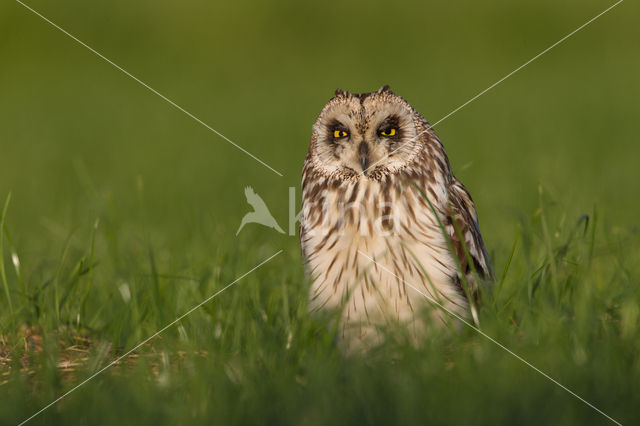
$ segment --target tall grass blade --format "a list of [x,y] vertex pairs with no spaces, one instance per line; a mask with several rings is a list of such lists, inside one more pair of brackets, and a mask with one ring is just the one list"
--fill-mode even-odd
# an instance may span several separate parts
[[82,302],[81,315],[81,323],[84,323],[84,319],[86,315],[87,303],[91,289],[92,283],[94,263],[95,243],[96,235],[100,220],[98,217],[94,223],[92,233],[90,251],[88,267],[88,274],[87,281],[83,298]]
[[[4,261],[4,233],[0,232],[0,274],[8,303],[10,312],[13,319],[14,310],[8,283],[6,276],[6,273]],[[11,193],[9,193],[5,201],[2,213],[2,217],[0,219],[0,231],[5,228],[5,224],[6,216],[8,208],[11,198]]]
[[500,294],[504,283],[509,269],[516,249],[519,238],[519,233],[517,232],[508,258],[506,263],[500,280],[498,284],[494,298],[494,308],[496,305],[497,299]]
[[550,273],[553,290],[556,300],[558,300],[559,292],[557,278],[556,260],[554,255],[551,236],[548,227],[544,210],[543,193],[542,184],[538,186],[539,193],[539,205],[541,223],[546,251],[546,255]]

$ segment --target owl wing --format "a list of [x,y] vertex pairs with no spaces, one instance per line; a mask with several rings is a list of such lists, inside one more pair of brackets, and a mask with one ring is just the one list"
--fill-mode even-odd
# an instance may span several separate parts
[[[458,179],[453,177],[449,189],[449,208],[447,209],[448,215],[446,219],[445,227],[450,238],[455,252],[461,264],[462,270],[468,278],[472,278],[472,268],[468,261],[468,258],[465,252],[465,246],[473,263],[473,267],[480,276],[485,279],[493,279],[494,275],[478,224],[478,219],[476,209],[470,194]],[[464,245],[460,238],[461,235],[464,240]]]

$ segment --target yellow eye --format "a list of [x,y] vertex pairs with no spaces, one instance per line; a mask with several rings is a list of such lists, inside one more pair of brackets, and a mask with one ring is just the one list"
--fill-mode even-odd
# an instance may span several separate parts
[[395,136],[397,132],[397,129],[395,128],[386,128],[388,129],[381,130],[380,133],[383,136],[392,137],[390,136]]
[[333,136],[336,140],[337,139],[343,138],[348,136],[348,132],[347,132],[343,130],[334,130],[333,132]]

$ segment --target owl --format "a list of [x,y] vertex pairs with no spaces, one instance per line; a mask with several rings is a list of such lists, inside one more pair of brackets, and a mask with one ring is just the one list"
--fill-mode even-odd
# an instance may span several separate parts
[[384,342],[391,325],[401,326],[416,343],[433,328],[440,328],[451,321],[449,312],[463,318],[475,315],[474,307],[478,296],[478,284],[490,281],[493,273],[479,228],[476,208],[468,191],[453,174],[444,147],[427,121],[406,101],[385,86],[378,91],[359,94],[338,90],[321,111],[314,126],[302,176],[302,206],[300,220],[300,240],[307,271],[311,281],[308,304],[309,313],[331,313],[338,322],[338,344],[347,352],[370,348]]

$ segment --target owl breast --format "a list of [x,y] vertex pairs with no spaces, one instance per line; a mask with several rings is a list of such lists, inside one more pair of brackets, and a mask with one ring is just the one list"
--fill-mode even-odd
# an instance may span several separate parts
[[361,176],[343,180],[324,183],[306,183],[303,187],[303,204],[301,218],[301,245],[312,282],[309,297],[309,312],[340,312],[340,339],[349,347],[374,344],[381,339],[380,328],[396,321],[408,325],[410,331],[420,335],[423,328],[443,324],[447,316],[433,301],[460,315],[466,315],[468,304],[457,283],[456,264],[451,255],[435,214],[420,192],[416,188],[390,176],[379,181]]

